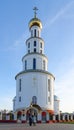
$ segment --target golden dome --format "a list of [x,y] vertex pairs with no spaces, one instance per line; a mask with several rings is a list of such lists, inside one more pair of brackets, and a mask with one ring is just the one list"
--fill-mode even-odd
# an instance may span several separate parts
[[29,23],[29,28],[30,28],[35,25],[40,27],[42,30],[42,23],[41,22],[38,18],[34,17],[36,18],[32,18]]

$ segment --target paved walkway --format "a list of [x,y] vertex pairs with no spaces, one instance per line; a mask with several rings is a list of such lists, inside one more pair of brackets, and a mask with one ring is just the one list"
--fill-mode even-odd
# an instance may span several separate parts
[[0,122],[0,130],[74,130],[74,125],[72,124],[62,124],[58,123],[50,124],[38,124],[35,126],[30,126],[27,124],[3,124],[5,123],[1,124]]

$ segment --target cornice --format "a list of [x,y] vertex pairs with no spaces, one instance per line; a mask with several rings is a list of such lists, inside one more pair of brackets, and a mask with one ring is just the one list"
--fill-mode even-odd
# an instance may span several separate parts
[[28,40],[36,38],[36,39],[40,39],[41,40],[44,42],[44,40],[40,37],[31,37],[27,39],[26,42],[26,44]]
[[37,68],[37,70],[30,69],[23,71],[22,71],[18,73],[15,77],[15,79],[20,75],[22,74],[34,72],[32,73],[36,72],[37,73],[42,73],[52,76],[54,79],[55,81],[55,79],[54,75],[47,71],[42,70],[38,70]]
[[33,51],[32,53],[28,53],[22,57],[22,62],[24,58],[24,57],[36,54],[37,55],[43,56],[44,57],[48,60],[47,56],[46,56],[43,54],[35,52],[35,54]]

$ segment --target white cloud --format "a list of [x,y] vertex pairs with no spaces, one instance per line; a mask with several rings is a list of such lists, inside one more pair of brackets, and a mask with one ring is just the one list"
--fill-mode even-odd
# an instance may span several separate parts
[[25,31],[25,33],[21,35],[18,39],[13,42],[15,43],[13,43],[9,46],[7,46],[7,47],[0,50],[1,52],[6,51],[16,51],[24,47],[26,45],[24,44],[26,39],[28,36],[28,31]]
[[72,2],[67,3],[65,7],[59,10],[55,16],[51,19],[49,21],[49,19],[46,21],[44,29],[45,28],[46,28],[51,25],[57,20],[66,12],[69,10],[74,3],[74,1],[70,1]]

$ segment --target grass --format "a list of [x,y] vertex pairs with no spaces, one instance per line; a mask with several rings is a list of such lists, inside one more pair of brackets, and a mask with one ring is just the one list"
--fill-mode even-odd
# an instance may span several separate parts
[[61,123],[68,124],[74,124],[74,121],[69,121],[71,122],[63,122]]

